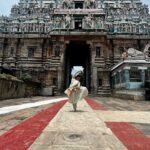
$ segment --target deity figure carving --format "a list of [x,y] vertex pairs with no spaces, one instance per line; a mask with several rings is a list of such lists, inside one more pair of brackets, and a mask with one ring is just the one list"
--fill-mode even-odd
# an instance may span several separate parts
[[56,17],[54,21],[54,27],[57,28],[61,28],[62,23],[62,19],[60,17]]
[[89,13],[87,17],[86,15],[84,19],[85,27],[88,28],[93,28],[93,16],[90,14]]
[[51,21],[48,23],[47,23],[45,31],[48,32],[48,33],[52,31],[53,27],[53,22]]
[[63,8],[67,8],[68,9],[72,8],[73,2],[73,0],[63,0]]
[[98,29],[104,28],[104,24],[102,18],[98,17],[96,17],[95,20],[95,27]]
[[95,0],[85,0],[85,8],[95,8]]
[[140,25],[139,28],[139,32],[140,34],[144,33],[144,25]]
[[4,27],[4,26],[0,24],[0,32],[3,31]]
[[17,32],[18,30],[18,25],[14,24],[12,30],[12,32]]
[[39,26],[39,32],[44,32],[44,24],[41,23]]
[[55,48],[55,56],[59,57],[60,55],[60,49],[61,49],[59,45],[56,45]]
[[[57,28],[62,29],[66,29],[73,28],[73,20],[78,20],[73,17],[77,14],[82,16],[84,18],[79,20],[79,24],[75,22],[74,26],[81,26],[83,25],[86,29],[103,29],[107,25],[108,32],[123,33],[127,33],[147,35],[150,34],[149,25],[149,17],[148,6],[140,3],[136,3],[132,0],[132,2],[128,3],[116,0],[112,0],[107,3],[101,0],[86,0],[82,1],[78,0],[74,1],[75,0],[51,0],[51,2],[46,3],[42,0],[21,0],[20,4],[12,6],[10,17],[0,20],[1,32],[8,32],[12,30],[22,32],[37,32],[37,33],[41,31],[45,32],[50,31]],[[14,24],[14,19],[19,19],[18,25],[20,29],[15,29]],[[42,17],[44,19],[40,22],[35,25],[36,21],[37,20],[41,20]],[[51,21],[54,23],[51,26],[46,24]],[[25,24],[25,27],[22,27],[22,24]],[[102,18],[101,12],[104,13]],[[83,8],[78,10],[75,8],[79,8]],[[33,27],[29,24],[34,24]],[[93,15],[87,15],[91,13]]]
[[128,54],[127,51],[124,51],[122,54],[122,59],[125,60],[128,58]]
[[64,17],[65,27],[66,28],[70,28],[71,26],[71,20],[72,20],[69,14],[68,14]]

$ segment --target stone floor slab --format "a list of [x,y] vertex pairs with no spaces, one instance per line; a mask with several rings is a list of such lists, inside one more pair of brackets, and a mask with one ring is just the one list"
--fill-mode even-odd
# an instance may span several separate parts
[[[76,112],[72,112],[72,108],[71,104],[67,103],[65,105],[57,114],[55,117],[44,130],[40,137],[38,138],[30,148],[30,150],[34,150],[37,145],[49,145],[48,142],[49,140],[50,146],[48,149],[57,150],[103,150],[107,150],[111,149],[112,150],[116,150],[121,148],[121,150],[125,150],[126,149],[123,145],[114,135],[111,131],[105,124],[102,120],[97,117],[95,113],[89,106],[85,101],[81,101],[78,105],[79,110]],[[117,145],[115,147],[111,146],[113,145]]]
[[150,112],[134,111],[135,112],[131,111],[133,112],[129,111],[95,111],[98,117],[105,122],[111,121],[112,122],[125,122],[140,123],[150,124]]

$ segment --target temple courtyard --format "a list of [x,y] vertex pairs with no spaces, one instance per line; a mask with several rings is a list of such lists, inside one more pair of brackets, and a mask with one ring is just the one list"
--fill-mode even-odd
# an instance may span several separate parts
[[6,100],[0,101],[0,150],[27,150],[25,149],[34,150],[150,150],[150,101],[146,101],[124,100],[119,99],[110,97],[98,97],[90,95],[90,96],[86,98],[78,103],[78,112],[73,112],[72,106],[67,101],[68,97],[34,97],[15,99]]

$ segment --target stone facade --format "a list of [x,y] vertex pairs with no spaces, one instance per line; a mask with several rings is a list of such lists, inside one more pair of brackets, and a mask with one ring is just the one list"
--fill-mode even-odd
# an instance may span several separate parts
[[32,76],[32,80],[38,82],[42,83],[43,88],[54,87],[57,94],[61,93],[69,84],[71,67],[78,65],[85,67],[84,83],[89,89],[91,93],[103,95],[109,95],[111,90],[110,83],[110,68],[115,64],[122,60],[122,53],[131,48],[139,49],[140,51],[144,51],[145,45],[150,43],[150,16],[148,12],[148,6],[142,4],[140,0],[119,1],[113,0],[67,0],[20,0],[19,4],[12,7],[10,17],[2,16],[0,18],[0,66],[2,71],[12,71],[17,77],[21,77],[26,72]]
[[4,79],[0,79],[0,100],[15,98],[20,98],[25,96],[25,90],[26,84],[25,86],[24,82],[18,81],[8,80]]

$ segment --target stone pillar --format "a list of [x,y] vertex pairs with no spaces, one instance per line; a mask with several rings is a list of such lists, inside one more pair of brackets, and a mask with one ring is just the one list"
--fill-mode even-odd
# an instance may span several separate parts
[[17,68],[19,65],[20,56],[21,50],[22,45],[24,44],[22,40],[20,39],[18,39],[16,47],[16,60],[15,64]]
[[145,69],[141,70],[141,77],[142,87],[144,87],[145,83],[145,70],[143,70]]
[[42,64],[44,68],[47,68],[48,67],[47,56],[47,51],[49,43],[49,40],[48,42],[49,39],[41,39],[40,42],[40,48],[42,51],[42,57],[41,55],[42,59]]
[[119,88],[121,88],[122,79],[121,72],[120,70],[119,72]]
[[116,89],[116,75],[115,73],[113,77],[114,79],[114,89]]
[[114,90],[115,88],[115,75],[111,76],[112,81],[111,79],[111,85]]
[[87,45],[88,43],[90,50],[91,54],[90,58],[91,56],[90,60],[91,58],[91,72],[89,72],[91,75],[91,80],[90,85],[91,83],[90,88],[91,86],[91,91],[94,95],[95,92],[97,95],[97,85],[96,87],[97,83],[97,68],[95,66],[95,50],[92,42],[91,41],[87,41]]
[[97,86],[98,88],[97,81],[97,67],[93,67],[92,70],[92,79],[91,77],[92,81],[92,90],[93,94],[97,94]]
[[125,79],[126,85],[126,89],[129,89],[130,87],[130,83],[129,85],[130,79],[129,70],[127,69],[125,69]]
[[62,84],[62,76],[63,78],[62,71],[62,67],[60,65],[58,68],[58,75],[57,79],[58,83],[58,94],[60,94],[61,93],[63,88],[61,87],[63,87]]
[[58,67],[58,94],[63,93],[64,83],[64,52],[66,47],[65,46],[65,42],[63,45],[63,42],[60,46],[60,65]]
[[104,71],[103,74],[103,78],[102,76],[103,80],[103,84],[102,87],[105,91],[106,90],[110,89],[110,83],[109,72],[108,71]]

